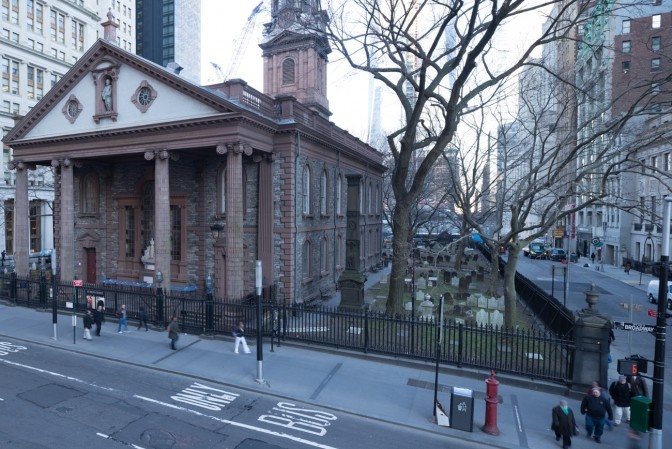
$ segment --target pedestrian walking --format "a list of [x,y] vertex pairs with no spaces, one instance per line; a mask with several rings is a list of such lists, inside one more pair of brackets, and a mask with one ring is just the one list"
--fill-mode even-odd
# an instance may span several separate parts
[[97,307],[93,315],[94,322],[96,326],[96,336],[100,336],[101,329],[102,327],[102,323],[105,321],[104,316],[104,303],[100,300],[97,305]]
[[180,329],[177,320],[177,316],[173,316],[170,323],[167,328],[168,332],[168,336],[171,340],[171,349],[176,351],[176,344],[179,338]]
[[138,319],[139,320],[137,330],[139,331],[141,328],[144,323],[145,330],[148,331],[147,317],[146,312],[144,306],[140,306],[139,310]]
[[233,333],[235,338],[234,353],[239,354],[239,345],[243,345],[243,350],[247,355],[251,352],[246,342],[245,335],[244,325],[243,321],[239,321],[238,326]]
[[86,313],[83,318],[83,322],[84,328],[83,338],[86,340],[92,340],[91,333],[91,329],[93,325],[94,321],[91,309],[87,309]]
[[592,252],[590,258],[591,256],[591,261],[593,265],[595,262],[595,260],[596,256],[594,252]]
[[568,406],[567,400],[560,400],[559,404],[552,409],[552,423],[551,428],[555,433],[556,441],[558,441],[562,438],[563,449],[568,449],[571,445],[571,436],[578,434],[578,429],[573,412]]
[[125,305],[121,305],[121,309],[117,312],[117,316],[119,320],[118,323],[118,332],[119,334],[124,333],[128,333],[127,320],[127,313]]
[[591,394],[587,394],[583,399],[581,405],[581,413],[586,416],[586,430],[588,438],[592,436],[597,443],[600,443],[604,428],[605,420],[605,413],[609,420],[613,419],[612,410],[609,401],[605,400],[601,393],[600,387],[592,387]]
[[646,383],[642,377],[636,375],[632,375],[629,379],[630,389],[631,387],[631,393],[632,397],[639,396],[643,396],[648,397],[648,391]]
[[630,269],[631,271],[631,263],[626,261],[624,269],[625,273],[629,275]]
[[631,391],[630,386],[626,381],[626,376],[620,374],[618,381],[615,381],[610,385],[609,390],[610,395],[614,402],[614,425],[619,426],[624,416],[626,424],[630,422]]
[[[611,404],[611,399],[609,398],[608,391],[600,386],[599,382],[597,380],[593,381],[591,386],[588,390],[586,394],[591,396],[593,388],[598,388],[600,391],[600,396],[606,403]],[[609,430],[613,430],[613,420],[605,415],[604,418],[604,424]],[[588,419],[586,417],[586,422]]]

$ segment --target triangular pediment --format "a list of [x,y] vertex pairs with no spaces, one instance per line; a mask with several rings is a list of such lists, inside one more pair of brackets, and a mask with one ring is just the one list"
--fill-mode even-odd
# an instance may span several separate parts
[[295,49],[307,42],[311,42],[311,46],[319,53],[321,57],[325,58],[331,51],[328,41],[324,35],[313,33],[299,32],[285,29],[274,35],[270,36],[259,45],[265,54],[271,54],[277,51],[285,51],[291,48]]
[[[129,128],[139,127],[149,122],[157,124],[215,116],[231,112],[239,112],[239,108],[220,94],[201,87],[168,70],[103,40],[98,40],[26,116],[21,118],[6,137],[5,142],[46,139],[67,134],[73,136]],[[105,84],[109,85],[111,103],[105,106]]]

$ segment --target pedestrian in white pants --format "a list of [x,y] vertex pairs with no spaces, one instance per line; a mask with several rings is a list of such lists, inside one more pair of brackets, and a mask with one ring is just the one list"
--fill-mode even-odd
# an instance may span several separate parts
[[624,417],[627,424],[630,420],[631,389],[630,386],[626,381],[626,376],[620,375],[618,381],[612,382],[609,388],[610,395],[614,402],[614,424],[618,426],[621,422],[622,418]]
[[246,342],[244,330],[244,325],[243,321],[239,321],[238,326],[233,332],[235,339],[234,353],[239,354],[239,347],[242,343],[243,350],[246,354],[250,354],[250,350]]

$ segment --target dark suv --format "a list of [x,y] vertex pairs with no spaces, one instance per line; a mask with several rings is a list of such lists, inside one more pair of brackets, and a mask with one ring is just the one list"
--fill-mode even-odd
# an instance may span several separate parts
[[553,249],[549,251],[548,256],[550,260],[555,261],[562,261],[567,259],[567,255],[564,249]]

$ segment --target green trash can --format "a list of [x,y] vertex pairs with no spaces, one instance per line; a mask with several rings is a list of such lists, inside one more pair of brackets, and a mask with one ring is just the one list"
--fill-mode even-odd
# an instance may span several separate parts
[[631,399],[631,412],[630,427],[635,430],[642,432],[648,432],[649,428],[649,422],[651,399],[645,396],[636,396]]

